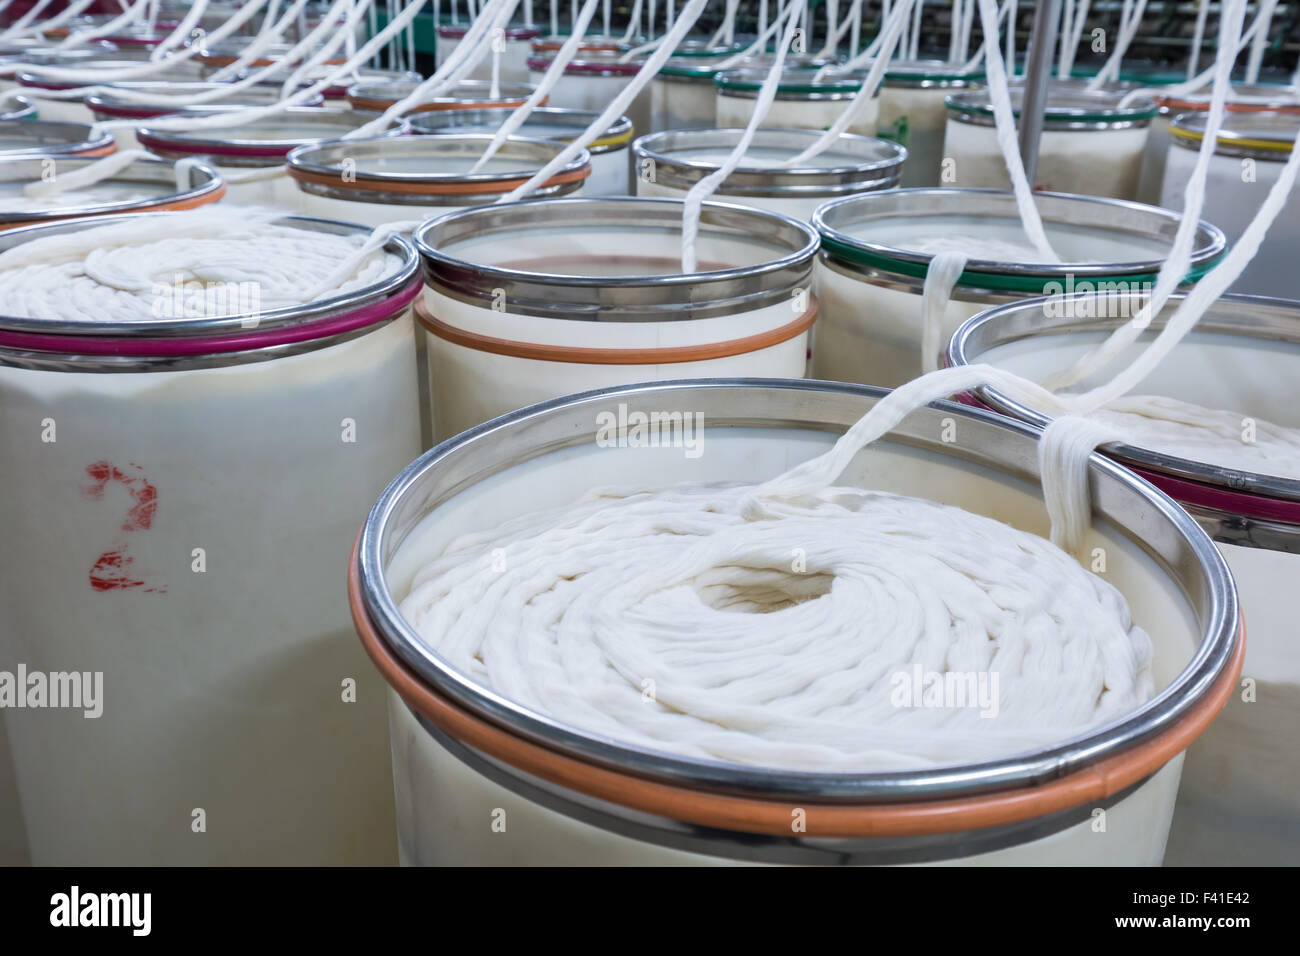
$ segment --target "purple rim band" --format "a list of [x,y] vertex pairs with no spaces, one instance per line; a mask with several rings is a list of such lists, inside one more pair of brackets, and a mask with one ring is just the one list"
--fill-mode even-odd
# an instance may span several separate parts
[[180,357],[237,352],[327,338],[379,323],[403,311],[422,292],[423,282],[418,278],[406,288],[384,300],[339,316],[301,325],[207,337],[160,339],[126,337],[94,337],[51,335],[0,330],[0,346],[67,355],[114,355],[139,358]]
[[[565,68],[564,73],[569,74],[631,76],[635,75],[641,70],[642,63],[595,63],[571,62]],[[539,72],[545,72],[554,60],[539,58],[528,58],[527,65],[529,69]]]
[[96,104],[91,109],[97,120],[103,118],[152,119],[166,114],[165,110],[160,108],[138,107],[122,107],[104,104]]
[[141,135],[141,131],[137,131],[137,139],[143,147],[196,155],[213,155],[239,157],[268,158],[282,158],[299,145],[315,142],[315,140],[308,140],[275,147],[247,147],[207,142],[169,140],[155,136]]
[[[1153,471],[1110,458],[1141,477],[1180,503],[1209,508],[1250,518],[1300,525],[1300,503],[1275,498],[1232,491],[1221,487],[1192,481]],[[968,390],[954,396],[957,401],[972,407],[1001,414]]]
[[1258,519],[1296,525],[1300,525],[1300,503],[1263,496],[1246,494],[1183,479],[1126,464],[1128,468],[1179,502]]

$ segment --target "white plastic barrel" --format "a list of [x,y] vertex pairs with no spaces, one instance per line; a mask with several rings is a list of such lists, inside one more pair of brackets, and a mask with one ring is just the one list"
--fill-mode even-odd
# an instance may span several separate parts
[[[1230,459],[1196,461],[1150,447],[1116,443],[1102,450],[1180,502],[1213,537],[1234,575],[1248,635],[1244,668],[1221,718],[1189,749],[1166,861],[1178,865],[1293,865],[1300,856],[1300,755],[1294,741],[1300,715],[1300,664],[1290,597],[1300,576],[1300,474],[1266,475],[1224,464]],[[1227,295],[1214,304],[1194,329],[1132,393],[1164,396],[1205,407],[1234,411],[1253,419],[1293,429],[1300,428],[1294,390],[1286,386],[1300,379],[1300,302]],[[1005,307],[980,315],[960,329],[950,348],[953,363],[988,363],[1036,380],[1068,368],[1139,308],[1141,301],[1110,300],[1110,306],[1077,296],[1048,315],[1039,302]],[[1159,332],[1182,298],[1176,296],[1135,345],[1078,387],[1085,388],[1104,382]],[[978,389],[977,397],[997,410],[1042,426],[1043,415],[993,389]]]
[[[558,107],[601,112],[628,86],[644,64],[644,57],[624,62],[620,53],[592,50],[581,52],[566,65],[563,75],[550,91],[548,103]],[[647,85],[625,111],[636,132],[651,129],[651,96]],[[553,54],[535,53],[527,61],[530,83],[537,87],[553,59]]]
[[[1137,198],[1139,178],[1150,124],[1159,112],[1153,100],[1140,97],[1121,109],[1122,90],[1087,91],[1067,82],[1049,87],[1034,188],[1043,190],[1130,200]],[[1010,189],[1010,179],[997,143],[992,108],[987,90],[954,93],[946,99],[948,115],[943,148],[944,159],[951,161],[951,177],[943,180],[945,185]],[[1014,86],[1011,91],[1013,110],[1017,116],[1024,89]]]
[[219,201],[225,194],[225,187],[215,169],[199,162],[180,171],[181,183],[174,163],[159,159],[141,158],[96,183],[43,196],[26,196],[24,186],[42,181],[48,174],[58,178],[96,163],[99,159],[55,158],[51,167],[49,158],[16,157],[6,158],[0,153],[0,230],[88,216],[192,209]]
[[[1158,115],[1152,120],[1147,144],[1145,148],[1137,198],[1142,202],[1161,205],[1164,182],[1166,160],[1171,142],[1170,123],[1180,114],[1208,111],[1210,94],[1207,89],[1197,94],[1170,95],[1157,93],[1152,95],[1159,109]],[[1296,88],[1261,84],[1234,84],[1229,91],[1225,107],[1228,112],[1280,111],[1300,114],[1300,92]]]
[[100,40],[75,49],[59,50],[56,46],[57,40],[39,37],[0,39],[0,93],[12,91],[18,86],[18,75],[32,66],[58,61],[63,65],[72,66],[74,60],[80,59],[85,61],[100,59],[116,50],[115,46]]
[[[5,670],[102,674],[101,716],[90,718],[74,707],[5,709],[33,863],[43,865],[232,864],[388,864],[395,858],[382,687],[356,650],[339,584],[349,543],[375,493],[419,449],[411,298],[419,290],[418,260],[406,240],[392,237],[386,245],[395,265],[382,280],[300,307],[264,311],[252,327],[238,314],[120,322],[0,317],[0,434],[6,447],[29,450],[8,466],[0,510],[10,545],[0,560],[0,595],[8,617],[0,641]],[[0,248],[90,228],[84,219],[4,233]],[[363,235],[359,226],[293,219],[300,228]]]
[[[628,196],[631,163],[630,148],[634,135],[632,123],[627,117],[623,117],[586,146],[591,158],[591,174],[584,183],[582,189],[584,196]],[[467,133],[495,133],[516,111],[510,106],[488,109],[415,113],[408,118],[412,132],[421,135],[459,135]],[[549,139],[568,144],[583,133],[599,116],[599,112],[549,107],[537,107],[515,133],[523,137]]]
[[698,272],[681,274],[681,202],[661,199],[553,199],[475,208],[424,224],[414,235],[425,262],[427,291],[417,315],[423,326],[428,356],[434,439],[441,440],[505,412],[577,390],[639,381],[707,375],[800,376],[804,372],[808,335],[818,309],[809,288],[817,235],[805,224],[767,212],[723,204],[705,203],[698,240]]
[[[418,72],[411,70],[394,70],[362,67],[351,70],[342,77],[337,77],[330,86],[325,87],[320,93],[328,105],[343,108],[351,108],[347,98],[348,89],[357,82],[377,83],[388,82],[420,82],[425,78]],[[310,69],[303,80],[304,85],[312,85],[333,72],[333,68],[326,63]]]
[[[1150,289],[1173,240],[1180,218],[1169,210],[1091,197],[1040,193],[1035,198],[1049,240],[1063,261],[1045,264],[1026,239],[1012,193],[996,189],[893,190],[837,200],[818,208],[812,222],[823,237],[816,284],[822,312],[814,338],[811,374],[814,378],[896,387],[922,374],[923,286],[933,254],[950,248],[967,252],[969,258],[943,313],[939,330],[940,348],[963,321],[990,306],[1045,294],[1113,288],[1128,290]],[[1222,232],[1202,221],[1194,241],[1190,282],[1216,264],[1226,245]]]
[[[298,41],[284,35],[281,40],[264,46],[235,72],[235,78],[242,78],[253,72],[277,65],[279,69],[265,75],[268,80],[276,76],[284,79],[307,58],[300,53],[291,59],[289,55]],[[251,35],[226,38],[220,42],[205,45],[191,62],[196,63],[200,78],[206,78],[235,64],[259,38]],[[347,61],[340,49],[333,55],[321,62],[321,66],[337,66]]]
[[[407,115],[427,111],[458,110],[520,106],[535,91],[532,85],[517,83],[500,83],[494,92],[490,81],[476,80],[465,80],[422,101],[408,110]],[[347,99],[353,109],[381,113],[414,92],[418,84],[410,81],[386,81],[382,82],[360,82],[348,88]]]
[[[304,214],[376,226],[393,221],[430,219],[469,207],[493,203],[530,178],[565,148],[559,142],[512,136],[480,171],[469,173],[493,139],[489,133],[440,136],[403,136],[329,142],[299,147],[288,155],[289,176],[300,192],[299,204]],[[578,195],[591,171],[588,154],[584,150],[536,192],[535,197]]]
[[[1095,455],[1089,467],[1097,491],[1091,545],[1107,549],[1107,580],[1123,593],[1138,625],[1151,632],[1157,696],[1124,718],[1044,749],[981,762],[894,773],[802,772],[679,756],[616,738],[599,738],[484,689],[475,675],[460,673],[427,646],[398,610],[414,572],[460,534],[489,530],[522,514],[571,503],[594,487],[666,488],[681,482],[759,482],[823,451],[884,394],[879,390],[814,382],[709,380],[631,386],[582,394],[517,412],[441,445],[403,471],[372,509],[355,552],[349,587],[353,613],[364,646],[391,685],[390,714],[401,860],[407,864],[523,864],[914,863],[1066,865],[1159,865],[1177,793],[1183,751],[1219,711],[1239,672],[1242,644],[1232,582],[1212,543],[1184,511],[1124,470]],[[1043,536],[1048,523],[1034,466],[1036,433],[1016,423],[949,402],[913,411],[892,433],[856,456],[840,483],[926,498],[995,518]],[[678,447],[605,447],[595,439],[602,418],[675,411],[701,414],[705,454],[690,458]],[[943,444],[944,423],[955,422],[960,444]]]
[[[173,82],[150,80],[115,83],[113,87],[85,97],[83,101],[91,113],[94,122],[130,120],[144,126],[148,120],[165,115],[209,115],[217,109],[232,110],[272,105],[282,100],[281,84],[259,84],[191,106],[178,105],[174,98],[209,94],[219,90],[228,84],[203,81]],[[111,130],[120,148],[138,148],[134,127]],[[318,94],[299,105],[306,107],[322,106],[325,98]]]
[[[977,85],[983,80],[983,73],[964,71],[961,65],[939,60],[891,61],[882,81],[875,135],[898,142],[908,150],[908,160],[903,169],[901,185],[905,187],[936,187],[942,185],[940,178],[947,114],[945,99],[950,93]],[[838,75],[856,77],[859,83],[866,77],[865,71]]]
[[[137,128],[135,137],[145,149],[166,158],[202,157],[213,165],[227,183],[228,202],[268,205],[292,212],[299,211],[299,193],[292,181],[282,174],[243,182],[239,178],[283,167],[288,153],[297,146],[337,139],[376,119],[376,115],[353,109],[293,107],[273,116],[226,127],[186,130],[171,130],[150,125]],[[196,106],[192,115],[202,115],[203,111],[223,112],[223,107],[210,107],[201,112]],[[400,122],[388,135],[403,133],[406,125]]]
[[[30,98],[36,101],[41,116],[49,121],[87,123],[92,122],[92,111],[84,104],[82,96],[68,98],[65,93],[99,85],[93,78],[75,81],[61,80],[41,76],[38,71],[19,71],[17,78],[18,84]],[[141,66],[149,61],[151,49],[146,46],[128,46],[96,57],[68,56],[62,53],[41,58],[34,65],[82,70],[103,75],[103,84],[111,83],[117,73]],[[202,78],[202,67],[193,60],[169,67],[165,78],[173,82],[196,81]]]
[[[524,82],[528,80],[527,60],[531,53],[531,42],[541,37],[540,30],[517,25],[504,27],[499,37],[487,36],[486,43],[499,44],[501,48],[498,54],[490,47],[488,53],[469,74],[470,78],[488,80],[492,79],[494,55],[499,58],[499,79],[503,81]],[[468,33],[468,25],[447,24],[436,27],[436,62],[440,65],[444,64]]]
[[[817,207],[830,200],[853,194],[895,188],[909,158],[906,149],[891,141],[843,133],[835,144],[797,167],[780,165],[813,145],[822,135],[812,130],[759,129],[738,168],[712,193],[715,200],[750,206],[808,221]],[[738,143],[744,130],[734,129],[664,131],[639,138],[634,147],[638,196],[683,198],[698,181],[718,170]]]
[[[1270,188],[1278,179],[1300,128],[1300,113],[1238,112],[1226,115],[1217,138],[1206,182],[1203,214],[1222,227],[1230,242],[1235,242],[1255,216]],[[1295,251],[1300,240],[1300,199],[1293,189],[1261,247],[1231,288],[1237,292],[1293,298],[1300,297],[1300,287],[1294,273]],[[1161,205],[1180,211],[1205,130],[1205,113],[1188,113],[1176,117],[1170,127],[1171,138],[1167,157]]]
[[707,129],[716,127],[716,98],[713,77],[720,63],[744,49],[740,44],[727,45],[713,44],[708,37],[683,40],[653,79],[651,85],[651,124],[648,130],[639,130],[637,134],[682,129]]
[[0,157],[29,155],[59,157],[101,157],[115,152],[117,148],[114,138],[106,133],[98,133],[88,124],[55,122],[43,120],[0,120]]
[[[761,125],[765,127],[825,130],[835,123],[849,106],[861,85],[860,80],[828,74],[820,79],[815,70],[799,68],[786,70],[779,82],[778,91],[770,109]],[[751,119],[760,89],[768,73],[767,66],[723,71],[715,75],[717,127],[745,127]],[[879,107],[879,93],[862,104],[845,132],[866,136],[875,136]]]

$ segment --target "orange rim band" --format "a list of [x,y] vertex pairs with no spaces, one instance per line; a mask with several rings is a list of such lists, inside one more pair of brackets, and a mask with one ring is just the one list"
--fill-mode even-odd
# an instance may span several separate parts
[[[490,183],[453,183],[441,184],[393,182],[371,183],[361,180],[348,183],[343,181],[340,174],[321,174],[289,166],[287,175],[299,182],[346,188],[353,186],[358,190],[369,189],[374,191],[416,195],[481,195],[494,192],[508,192],[527,182],[528,177],[509,180],[497,180]],[[587,179],[591,172],[591,167],[588,163],[576,169],[559,174],[547,181],[542,188],[566,184]]]
[[514,735],[465,710],[429,687],[393,654],[377,633],[362,603],[358,555],[359,533],[349,563],[348,593],[352,616],[363,646],[383,676],[408,705],[448,735],[515,768],[581,794],[660,817],[739,832],[791,837],[792,809],[804,809],[807,837],[844,838],[900,837],[962,832],[1034,819],[1111,797],[1154,773],[1187,748],[1218,715],[1235,689],[1245,655],[1244,620],[1228,667],[1189,712],[1147,742],[1062,778],[1015,790],[942,800],[860,805],[779,802],[697,791],[636,777],[577,760]]
[[[215,191],[199,196],[176,200],[151,206],[146,209],[132,210],[129,214],[187,210],[217,202],[225,196],[226,188],[223,182]],[[0,231],[73,218],[78,218],[88,215],[83,212],[76,212],[67,216],[20,222],[0,226]],[[114,215],[120,213],[108,212],[98,215]]]
[[810,307],[798,318],[783,326],[750,336],[716,343],[654,348],[590,348],[531,343],[492,337],[455,328],[434,317],[423,298],[415,300],[415,313],[418,323],[432,334],[446,341],[475,350],[514,357],[544,361],[601,365],[654,365],[704,361],[744,354],[783,343],[808,330],[818,316],[818,304],[815,296],[810,295]]

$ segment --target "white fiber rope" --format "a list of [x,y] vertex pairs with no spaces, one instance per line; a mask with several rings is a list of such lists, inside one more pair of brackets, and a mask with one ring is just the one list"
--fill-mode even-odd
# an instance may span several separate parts
[[1147,0],[1137,0],[1128,20],[1121,24],[1121,34],[1113,52],[1101,69],[1087,84],[1087,89],[1094,90],[1107,83],[1117,80],[1122,60],[1135,36],[1144,16]]
[[773,104],[782,78],[786,56],[797,26],[797,20],[804,8],[805,0],[793,0],[786,11],[786,25],[772,65],[759,90],[751,116],[738,142],[718,168],[701,179],[691,187],[683,201],[681,249],[681,272],[689,275],[697,270],[697,253],[696,244],[702,207],[704,202],[738,166],[752,142],[757,131]]
[[652,54],[626,87],[618,93],[597,119],[593,121],[586,131],[568,143],[560,153],[533,175],[529,180],[497,201],[508,202],[526,197],[570,162],[591,142],[621,118],[637,95],[647,86],[698,18],[708,0],[688,0],[677,20],[665,36],[664,41]]
[[[80,168],[67,172],[59,172],[55,163],[56,176],[49,180],[40,180],[25,184],[22,189],[23,196],[35,199],[47,198],[69,191],[73,191],[92,186],[114,176],[141,159],[158,159],[155,155],[143,149],[129,149],[119,151]],[[174,164],[174,169],[177,191],[181,192],[189,190],[191,169],[200,162],[198,158],[183,158]]]
[[928,263],[923,289],[921,310],[922,314],[922,363],[924,373],[937,370],[940,351],[944,346],[941,337],[944,316],[954,288],[968,260],[965,252],[950,250],[936,253]]
[[586,0],[580,11],[569,36],[557,52],[534,91],[523,104],[516,108],[497,131],[482,155],[469,171],[472,174],[480,170],[524,124],[537,106],[541,104],[563,77],[566,68],[580,50],[582,40],[595,12],[597,0]]
[[255,283],[262,311],[300,305],[376,283],[395,272],[398,257],[374,250],[342,280],[322,289],[321,280],[337,276],[338,266],[366,243],[366,236],[342,236],[276,224],[284,213],[252,207],[224,207],[218,204],[190,211],[131,217],[122,222],[34,239],[0,253],[0,287],[9,315],[54,319],[137,321],[158,317],[155,308],[158,297],[171,295],[177,279],[206,284]]
[[1131,320],[1114,331],[1103,344],[1045,383],[1050,388],[1059,389],[1079,382],[1107,364],[1124,349],[1131,345],[1159,312],[1190,271],[1193,245],[1200,223],[1210,163],[1215,153],[1218,132],[1222,123],[1226,98],[1235,57],[1232,53],[1245,16],[1245,0],[1225,0],[1222,26],[1223,37],[1214,68],[1215,73],[1205,132],[1192,172],[1184,189],[1184,205],[1179,224],[1171,249],[1161,266],[1151,297]]
[[[1120,592],[1045,540],[988,518],[934,502],[835,484],[859,450],[900,421],[925,396],[938,397],[962,383],[1004,375],[990,368],[964,368],[938,373],[885,397],[825,454],[760,485],[696,485],[595,491],[573,505],[516,518],[489,532],[463,536],[418,573],[400,609],[431,648],[458,669],[509,699],[584,730],[671,753],[747,764],[823,770],[894,770],[977,761],[1054,743],[1132,711],[1153,695],[1150,638],[1134,624]],[[999,687],[989,710],[948,706],[904,707],[897,702],[898,677],[920,672],[996,674]],[[795,569],[791,556],[803,552],[807,566]]]

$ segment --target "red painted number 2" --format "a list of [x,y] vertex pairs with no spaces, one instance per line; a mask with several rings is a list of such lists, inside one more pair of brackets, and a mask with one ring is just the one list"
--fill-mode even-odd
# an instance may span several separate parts
[[157,492],[154,486],[146,480],[139,466],[132,463],[123,471],[107,461],[98,461],[88,466],[86,472],[90,480],[82,489],[85,496],[93,500],[102,500],[107,486],[113,482],[120,482],[129,493],[133,503],[110,548],[101,555],[90,570],[89,581],[92,588],[99,591],[134,589],[150,592],[166,592],[166,585],[152,584],[136,577],[132,567],[133,559],[129,552],[130,534],[150,528],[157,509]]

